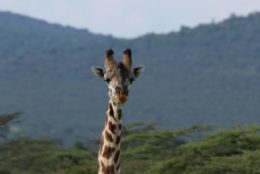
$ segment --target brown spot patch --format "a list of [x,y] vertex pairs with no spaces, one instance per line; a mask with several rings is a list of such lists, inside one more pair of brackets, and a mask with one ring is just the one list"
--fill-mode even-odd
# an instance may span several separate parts
[[113,139],[111,134],[107,131],[105,131],[105,137],[108,141],[113,142]]
[[107,166],[106,167],[102,161],[101,163],[102,173],[105,174],[115,174],[115,169],[114,165]]
[[109,105],[109,115],[113,117],[114,117],[114,113],[113,108],[111,102]]
[[118,116],[119,121],[122,117],[122,110],[120,108],[117,112]]
[[121,170],[120,169],[120,162],[119,162],[116,168],[117,171]]
[[103,148],[104,140],[104,136],[102,134],[100,141],[100,145],[99,154],[101,154]]
[[115,174],[115,169],[114,165],[110,165],[112,166],[108,166],[108,168],[109,174]]
[[117,136],[116,141],[116,145],[118,145],[120,143],[121,137],[119,136]]
[[120,150],[118,150],[115,155],[114,160],[115,164],[117,164],[120,154]]
[[110,131],[114,134],[117,132],[115,132],[116,128],[116,125],[111,122],[109,122],[108,125]]
[[101,168],[103,173],[107,172],[106,171],[106,167],[102,161],[101,162]]
[[115,151],[115,148],[111,147],[105,146],[102,156],[106,158],[107,159],[109,159],[114,151]]

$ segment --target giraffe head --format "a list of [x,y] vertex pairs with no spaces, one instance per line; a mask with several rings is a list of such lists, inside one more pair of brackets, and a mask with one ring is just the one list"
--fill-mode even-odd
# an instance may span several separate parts
[[134,68],[132,68],[132,56],[131,51],[130,49],[126,49],[123,53],[123,54],[122,58],[120,62],[116,62],[113,55],[113,50],[109,49],[110,50],[107,50],[104,62],[104,68],[97,67],[95,66],[91,67],[91,68],[95,75],[96,75],[101,78],[107,82],[109,91],[108,93],[109,97],[114,103],[119,104],[124,104],[127,100],[128,98],[129,88],[133,82],[142,72],[144,68],[143,66],[139,66]]

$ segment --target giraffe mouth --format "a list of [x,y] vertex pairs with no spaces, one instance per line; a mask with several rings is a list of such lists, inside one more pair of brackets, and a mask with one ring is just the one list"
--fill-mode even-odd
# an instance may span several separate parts
[[128,96],[126,95],[117,95],[116,97],[116,101],[120,104],[122,104],[126,102],[128,98]]

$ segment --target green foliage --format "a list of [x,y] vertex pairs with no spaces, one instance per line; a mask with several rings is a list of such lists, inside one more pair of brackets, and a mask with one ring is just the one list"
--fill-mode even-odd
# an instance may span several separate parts
[[33,140],[25,138],[21,138],[19,139],[10,141],[0,146],[0,169],[3,171],[9,171],[13,174],[47,174],[45,173],[54,174],[71,174],[73,171],[73,174],[89,174],[96,173],[95,161],[96,157],[92,153],[85,150],[73,149],[65,149],[60,147],[53,142],[49,140]]
[[[128,127],[133,131],[128,130],[128,134],[124,137],[121,161],[122,165],[122,172],[126,174],[170,174],[174,173],[183,174],[259,174],[260,170],[260,126],[236,127],[231,129],[219,130],[213,132],[208,130],[208,126],[203,127],[192,127],[175,131],[167,131],[151,129],[144,129],[146,126],[142,124],[134,124]],[[97,173],[97,157],[96,150],[91,150],[87,148],[81,143],[76,143],[76,148],[63,148],[54,141],[44,139],[38,140],[34,140],[26,138],[20,138],[15,140],[11,140],[1,145],[0,146],[0,172],[4,174],[91,174]],[[200,131],[202,138],[188,138],[186,137],[197,136]]]
[[151,168],[147,173],[153,173],[168,174],[176,172],[180,174],[245,174],[258,173],[260,170],[259,162],[260,160],[260,136],[259,132],[260,130],[260,126],[253,126],[244,128],[239,127],[228,130],[221,130],[198,141],[188,143],[184,145],[180,146],[176,149],[174,157],[158,163]]

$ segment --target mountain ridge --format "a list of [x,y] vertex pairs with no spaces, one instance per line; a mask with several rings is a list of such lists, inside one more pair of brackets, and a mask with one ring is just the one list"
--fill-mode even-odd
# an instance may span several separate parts
[[153,122],[159,126],[174,129],[195,124],[212,124],[217,126],[226,127],[238,124],[247,124],[259,122],[260,110],[258,106],[260,102],[259,82],[260,70],[259,54],[260,46],[260,13],[253,13],[246,17],[233,16],[229,19],[216,24],[200,25],[194,28],[184,27],[178,32],[174,32],[164,35],[151,34],[134,39],[120,39],[110,36],[96,35],[84,30],[55,26],[29,18],[29,22],[24,22],[19,18],[11,18],[4,16],[0,12],[0,95],[2,99],[0,106],[0,112],[22,111],[21,122],[18,126],[20,131],[13,132],[11,136],[21,136],[25,135],[36,136],[49,136],[69,142],[73,140],[95,138],[102,128],[107,102],[107,91],[105,83],[93,75],[90,70],[90,66],[95,65],[103,66],[104,53],[107,48],[113,48],[118,61],[124,48],[132,48],[134,65],[146,65],[145,73],[135,82],[130,92],[130,98],[125,107],[124,121],[127,123],[136,121]]

